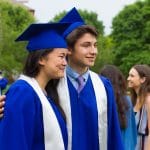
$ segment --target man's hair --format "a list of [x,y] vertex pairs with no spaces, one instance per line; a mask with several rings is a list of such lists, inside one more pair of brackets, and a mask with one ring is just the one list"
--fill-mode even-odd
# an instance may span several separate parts
[[88,33],[96,37],[97,38],[98,37],[98,33],[95,28],[96,27],[94,27],[90,25],[83,25],[79,27],[72,31],[66,38],[67,43],[69,48],[73,48],[79,38],[81,38],[84,34]]

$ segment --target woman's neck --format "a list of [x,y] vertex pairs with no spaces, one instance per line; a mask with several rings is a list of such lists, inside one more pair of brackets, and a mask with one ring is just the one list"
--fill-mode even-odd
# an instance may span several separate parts
[[134,112],[138,112],[140,110],[141,106],[138,96],[136,102],[136,103],[134,107]]
[[140,87],[135,87],[137,88],[134,88],[136,94],[139,95],[139,91]]
[[39,85],[43,91],[44,92],[45,92],[45,88],[49,80],[48,78],[47,80],[47,78],[44,74],[40,73],[41,74],[38,74],[35,78]]

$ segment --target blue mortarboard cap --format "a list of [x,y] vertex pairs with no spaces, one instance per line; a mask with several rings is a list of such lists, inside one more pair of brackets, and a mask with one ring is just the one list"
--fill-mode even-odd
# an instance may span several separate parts
[[63,23],[67,22],[72,24],[67,28],[63,34],[64,37],[66,38],[69,33],[70,33],[75,29],[80,26],[85,24],[84,21],[75,7],[71,9],[59,22],[61,23],[65,22]]
[[68,23],[44,23],[40,24],[32,24],[15,40],[18,41],[28,41],[27,48],[29,51],[33,51],[42,49],[57,48],[67,48],[67,45],[65,40],[62,35],[66,29],[67,29],[70,24]]

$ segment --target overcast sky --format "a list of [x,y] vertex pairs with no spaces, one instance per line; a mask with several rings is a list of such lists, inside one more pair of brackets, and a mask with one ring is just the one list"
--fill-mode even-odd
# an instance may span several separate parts
[[91,11],[92,11],[98,14],[98,19],[101,21],[103,21],[103,25],[105,26],[105,33],[108,34],[111,32],[111,24],[113,17],[117,15],[119,12],[119,11],[123,9],[125,5],[131,4],[137,1],[135,0],[28,0],[30,1],[26,4],[29,6],[34,9],[35,9],[35,16],[39,22],[46,22],[53,18],[56,14],[58,14],[64,10],[68,11],[72,8],[75,7],[78,9],[86,10],[90,12]]

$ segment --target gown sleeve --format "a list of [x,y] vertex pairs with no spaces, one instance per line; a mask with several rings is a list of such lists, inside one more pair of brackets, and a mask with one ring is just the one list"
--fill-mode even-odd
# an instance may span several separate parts
[[28,86],[30,85],[24,84],[18,84],[14,83],[11,87],[6,94],[6,101],[5,106],[4,115],[3,119],[0,120],[0,149],[5,150],[31,150],[32,144],[31,142],[33,137],[34,121],[35,109],[34,104],[35,94],[31,87]]
[[117,112],[116,105],[114,97],[114,94],[112,86],[109,80],[101,76],[101,78],[104,84],[106,90],[108,102],[107,100],[108,109],[107,111],[108,123],[108,150],[124,150],[121,134]]

